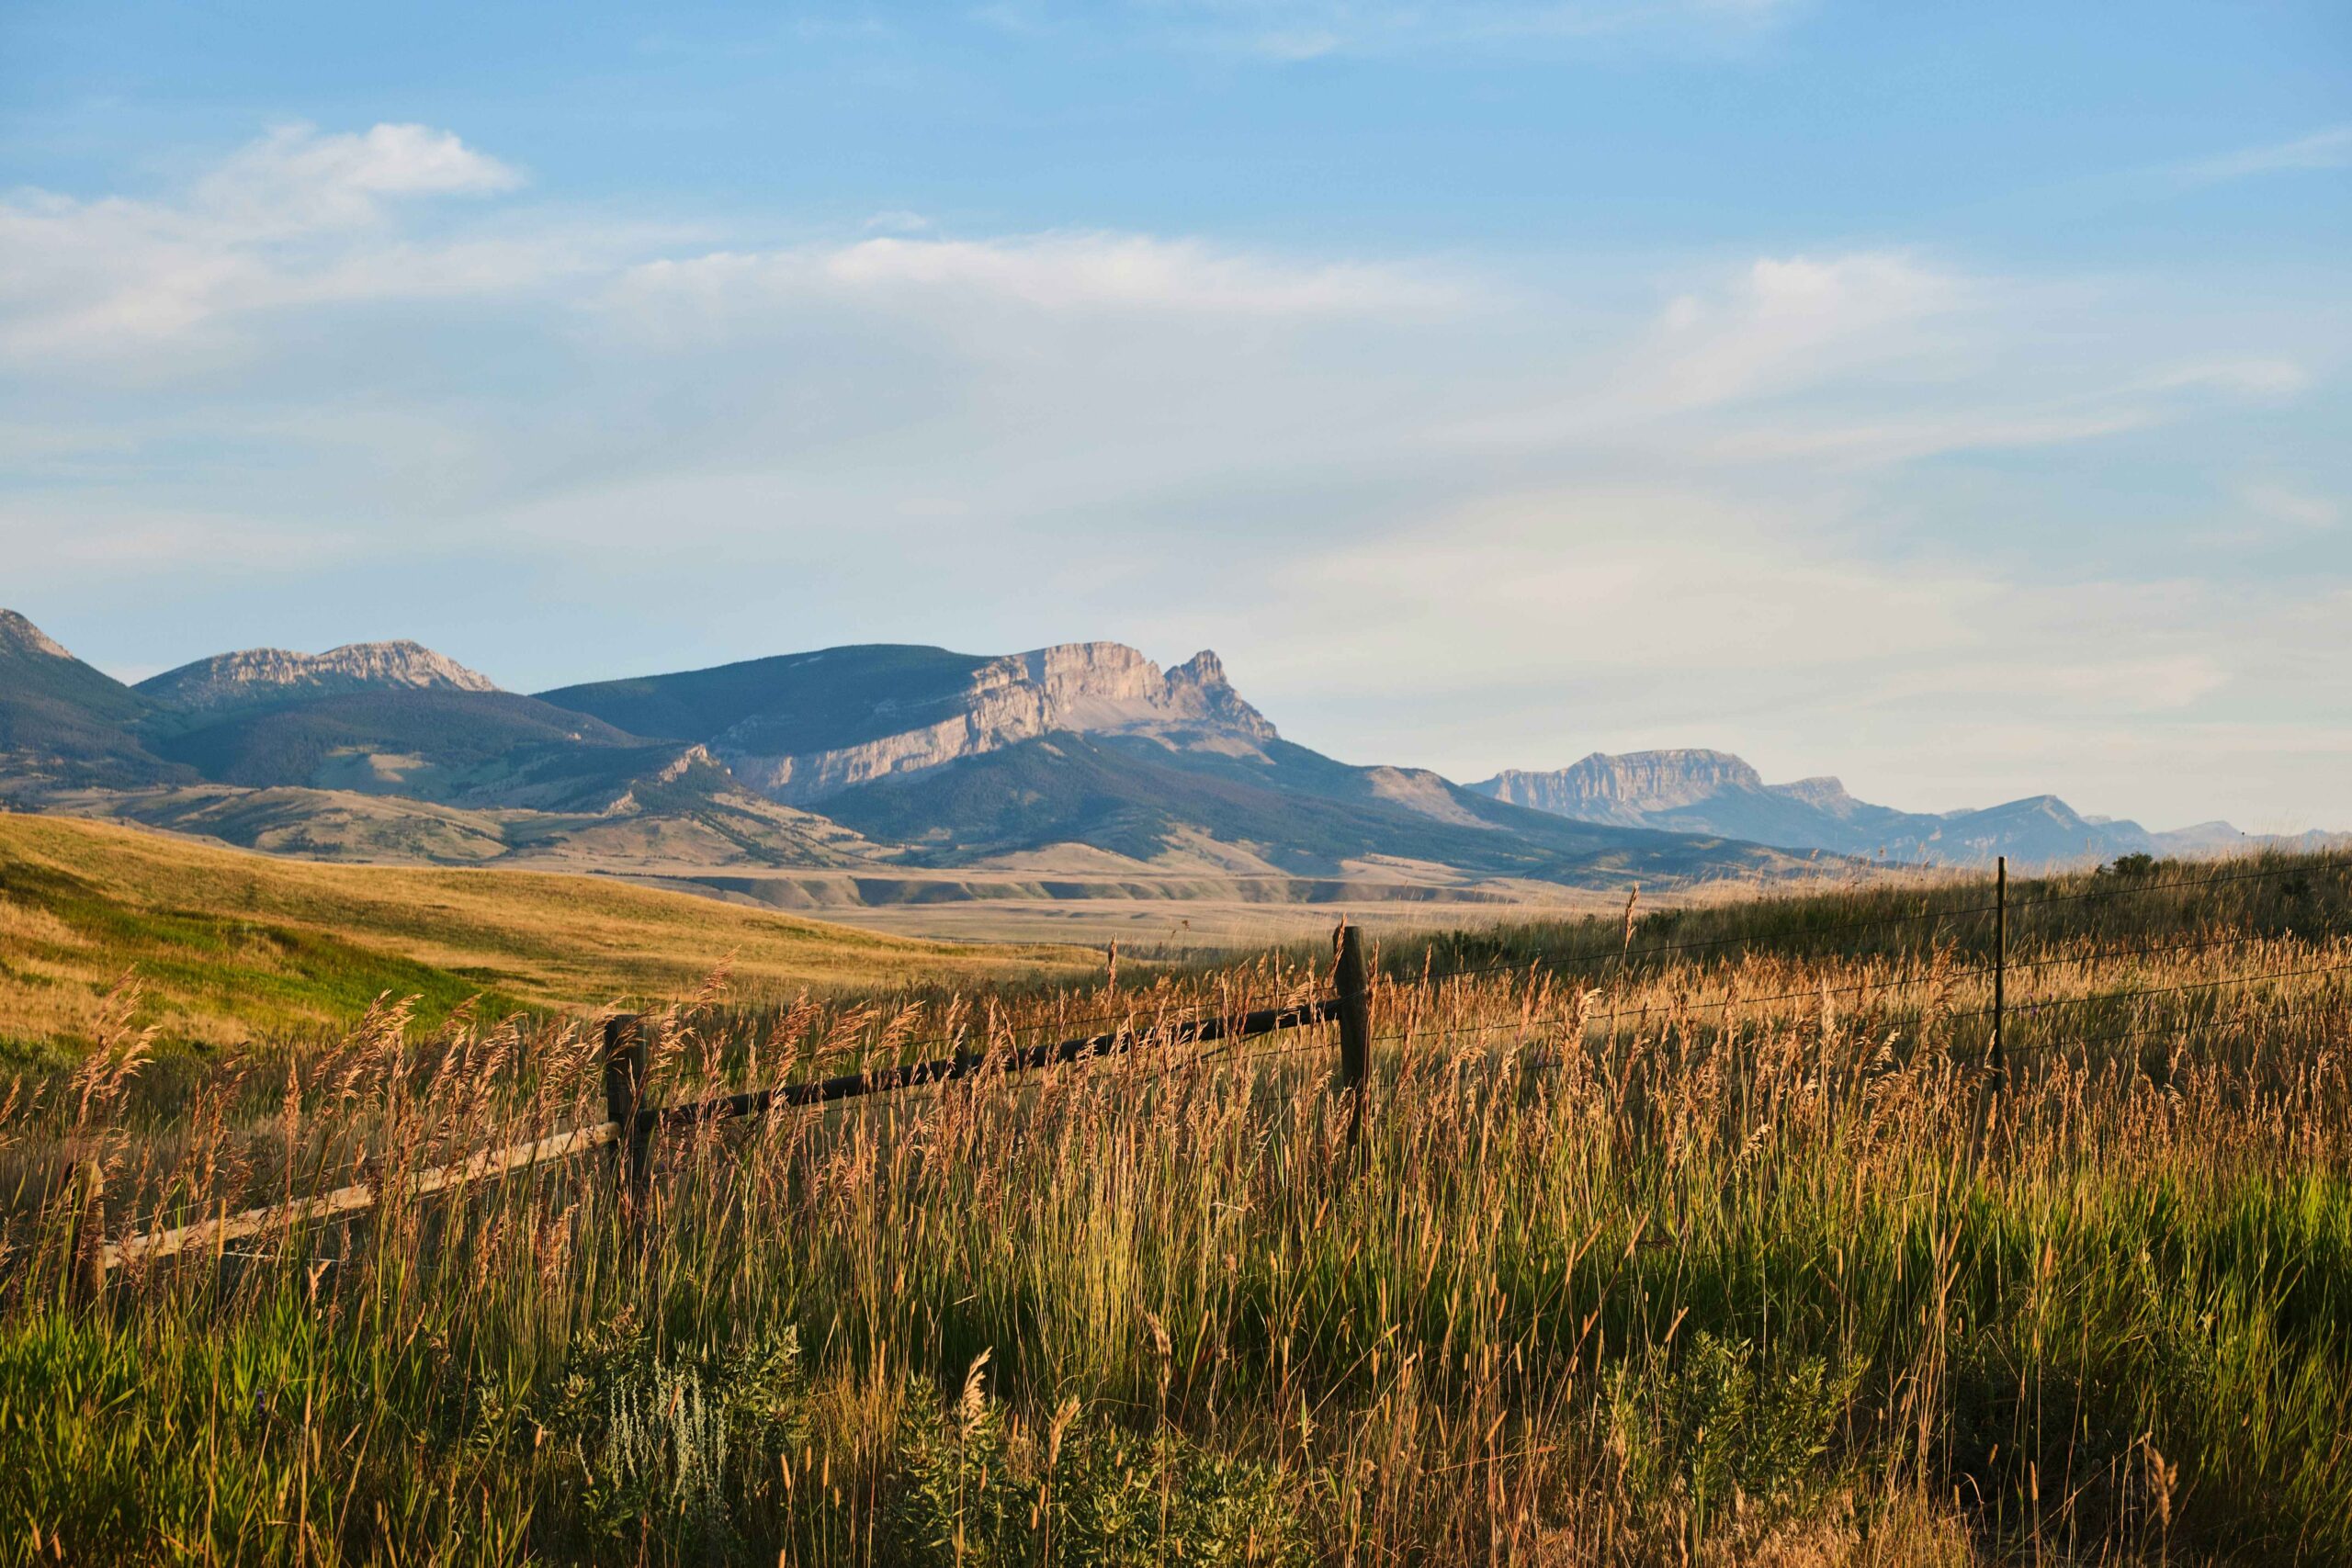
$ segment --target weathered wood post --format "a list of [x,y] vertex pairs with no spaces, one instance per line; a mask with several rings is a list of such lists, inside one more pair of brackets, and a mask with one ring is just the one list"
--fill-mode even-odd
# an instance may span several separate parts
[[1334,935],[1338,950],[1335,980],[1340,1043],[1340,1077],[1343,1087],[1352,1092],[1349,1136],[1351,1145],[1360,1134],[1364,1098],[1368,1092],[1368,1066],[1370,1034],[1368,975],[1362,946],[1360,929],[1343,922]]
[[608,1120],[618,1124],[616,1167],[616,1185],[625,1208],[634,1211],[646,1190],[650,1177],[650,1128],[640,1114],[643,1089],[648,1069],[648,1049],[641,1018],[637,1015],[617,1015],[605,1020],[604,1041],[604,1077]]
[[72,1292],[76,1299],[94,1303],[103,1299],[107,1282],[104,1246],[103,1170],[99,1159],[94,1155],[76,1162],[68,1173],[69,1201],[74,1205],[71,1276]]

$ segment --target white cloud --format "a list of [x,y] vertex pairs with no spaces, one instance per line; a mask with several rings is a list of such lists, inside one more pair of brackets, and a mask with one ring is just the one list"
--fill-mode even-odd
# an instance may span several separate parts
[[2304,532],[2323,532],[2334,528],[2342,517],[2343,508],[2335,501],[2276,482],[2249,483],[2239,492],[2245,504],[2262,517]]
[[2334,169],[2352,166],[2352,126],[2336,126],[2280,143],[2251,148],[2183,165],[2178,172],[2183,179],[2193,185],[2210,185],[2272,173]]
[[322,135],[307,124],[280,127],[242,150],[196,186],[194,208],[261,234],[379,220],[386,197],[499,193],[515,188],[523,182],[518,170],[467,146],[455,134],[415,124],[385,123],[362,133]]
[[61,369],[60,359],[111,361],[149,374],[165,367],[151,358],[159,347],[220,349],[220,343],[196,341],[224,318],[295,305],[468,293],[543,278],[551,259],[546,239],[433,243],[389,231],[394,203],[411,197],[500,193],[520,183],[511,167],[467,147],[453,133],[388,123],[359,134],[322,135],[307,127],[280,128],[236,152],[177,199],[76,199],[35,190],[0,197],[0,356]]
[[1437,6],[1415,0],[1141,0],[1117,6],[1074,4],[1069,0],[998,0],[975,11],[976,17],[1019,36],[1034,37],[1066,31],[1106,32],[1173,47],[1214,51],[1283,62],[1306,61],[1337,54],[1384,54],[1437,48],[1463,49],[1656,43],[1706,48],[1741,42],[1775,29],[1809,7],[1805,0],[1453,0]]
[[635,308],[674,298],[709,309],[830,291],[865,297],[980,297],[1034,310],[1056,312],[1113,310],[1276,316],[1441,310],[1464,302],[1464,286],[1414,270],[1359,263],[1296,263],[1187,241],[1115,233],[1052,233],[987,240],[874,238],[848,244],[757,254],[717,253],[689,259],[656,261],[630,269],[620,284],[621,298]]
[[1956,276],[1928,268],[1901,254],[1871,252],[1822,259],[1803,256],[1758,258],[1726,288],[1711,295],[1685,294],[1668,305],[1650,349],[1657,388],[1673,403],[1695,407],[1784,389],[1835,372],[1900,356],[1914,347],[1903,330],[1976,303],[1979,290]]
[[[1298,739],[1353,757],[1484,770],[1631,744],[1712,741],[1868,779],[2000,728],[2252,724],[2340,706],[2341,552],[2324,421],[2346,323],[2323,309],[2264,317],[2207,287],[2027,278],[1898,245],[1790,247],[1661,268],[1569,258],[1507,266],[1136,232],[942,233],[900,218],[764,249],[516,204],[513,171],[445,132],[273,134],[185,190],[142,200],[19,193],[0,201],[0,438],[38,486],[0,499],[0,556],[25,588],[119,587],[166,619],[193,584],[251,579],[287,602],[367,604],[403,587],[507,644],[482,654],[526,683],[876,638],[1005,649],[1088,635],[1218,649]],[[2196,497],[2294,541],[2298,573],[2233,600],[2222,551],[2187,542]],[[573,609],[626,594],[644,635],[618,652],[581,645]],[[2087,808],[2143,810],[2137,791],[2087,792],[2036,752],[2022,784],[2064,788]],[[1963,759],[1951,774],[1989,799],[2015,762]],[[2199,775],[2170,765],[2147,787],[2186,801]],[[1899,805],[1933,800],[1898,776]]]

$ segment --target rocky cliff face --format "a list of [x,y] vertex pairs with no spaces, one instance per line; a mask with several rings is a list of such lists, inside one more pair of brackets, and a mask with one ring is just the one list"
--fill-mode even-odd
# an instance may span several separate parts
[[1057,730],[1150,736],[1175,747],[1248,753],[1276,738],[1274,728],[1232,689],[1215,653],[1204,651],[1169,671],[1122,643],[1094,642],[1055,646],[990,660],[976,669],[945,716],[855,745],[780,755],[758,745],[764,720],[749,719],[713,739],[712,750],[745,784],[783,804],[802,805],[877,780],[907,777]]
[[22,615],[9,610],[0,610],[0,649],[14,653],[69,661],[74,656]]
[[436,690],[486,693],[499,690],[488,678],[411,640],[349,644],[316,655],[270,649],[243,650],[199,660],[141,682],[137,689],[157,704],[191,713],[203,713],[367,691],[391,690]]
[[2262,841],[2219,821],[2173,832],[2151,833],[2137,823],[2081,816],[2054,795],[2037,795],[1989,807],[1935,814],[1907,812],[1858,800],[1833,776],[1768,785],[1744,760],[1717,750],[1684,750],[1588,757],[1571,767],[1548,773],[1506,772],[1469,788],[1506,801],[1590,822],[1717,836],[1781,847],[1943,865],[1983,865],[2000,854],[2022,865],[2073,865],[2132,852],[2192,854],[2254,846]]
[[1589,821],[1643,827],[1650,813],[1680,808],[1733,791],[1762,791],[1762,779],[1749,764],[1730,753],[1695,749],[1647,751],[1612,756],[1595,752],[1569,767],[1542,773],[1510,770],[1469,787],[1507,802]]

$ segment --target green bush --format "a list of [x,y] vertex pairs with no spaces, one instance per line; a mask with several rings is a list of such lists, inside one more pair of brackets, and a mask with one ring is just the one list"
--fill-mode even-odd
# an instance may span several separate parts
[[979,1380],[983,1356],[951,1407],[927,1383],[910,1389],[899,1457],[899,1488],[892,1523],[898,1549],[907,1563],[971,1568],[1050,1563],[1068,1568],[1138,1568],[1157,1564],[1274,1568],[1311,1561],[1305,1535],[1278,1472],[1265,1464],[1209,1450],[1170,1431],[1142,1438],[1068,1401],[1042,1435],[1011,1429],[1001,1407],[987,1397]]

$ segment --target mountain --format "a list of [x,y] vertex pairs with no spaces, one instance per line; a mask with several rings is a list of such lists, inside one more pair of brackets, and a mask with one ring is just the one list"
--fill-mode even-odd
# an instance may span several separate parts
[[277,705],[320,697],[387,691],[440,691],[487,694],[498,690],[489,679],[413,641],[352,643],[315,655],[269,649],[242,650],[200,660],[141,682],[136,690],[155,707],[187,716],[209,716],[237,710]]
[[[1240,879],[1259,887],[1389,887],[1402,897],[1520,897],[1525,889],[1792,874],[1805,852],[1970,864],[2000,854],[2039,863],[2131,853],[2209,853],[2253,841],[2222,822],[2165,834],[2080,814],[2050,795],[1937,816],[1859,802],[1831,777],[1770,785],[1739,757],[1704,750],[1592,756],[1555,773],[1508,772],[1467,788],[1421,770],[1346,764],[1283,739],[1207,650],[1168,669],[1118,642],[1078,642],[996,656],[905,644],[856,645],[520,694],[414,641],[353,643],[317,655],[259,648],[202,659],[129,688],[78,660],[20,615],[0,612],[0,800],[209,833],[233,842],[331,858],[586,863],[671,880],[823,871],[836,883],[787,889],[788,897],[899,897],[886,883],[944,889],[995,878],[1029,879],[1046,897]],[[728,894],[764,898],[776,890],[729,885]]]
[[148,705],[130,688],[79,660],[17,612],[0,610],[0,775],[39,778],[59,785],[130,787],[178,777],[178,771],[146,749],[133,728],[148,714]]
[[1938,864],[1982,864],[2001,854],[2025,864],[2057,864],[2103,860],[2128,853],[2211,854],[2267,842],[2218,821],[2168,832],[2153,832],[2133,822],[2083,816],[2054,795],[2038,795],[1990,807],[1938,814],[1906,812],[1858,800],[1835,778],[1820,777],[1769,785],[1747,761],[1727,752],[1678,749],[1611,756],[1597,752],[1565,769],[1541,773],[1509,770],[1467,787],[1483,795],[1581,821],[1723,836],[1792,849]]
[[933,648],[886,645],[844,647],[673,675],[564,688],[541,694],[544,700],[646,735],[703,741],[745,784],[780,802],[804,806],[880,779],[904,779],[1058,730],[1157,737],[1176,746],[1247,750],[1276,738],[1274,728],[1233,690],[1216,654],[1205,651],[1166,672],[1136,650],[1114,642],[1059,645],[1006,657],[971,656]]
[[1227,869],[1329,876],[1382,865],[1406,875],[1443,871],[1476,876],[1589,886],[1634,874],[1656,879],[1787,869],[1786,857],[1720,839],[1583,826],[1483,798],[1425,771],[1348,765],[1276,739],[1253,752],[1181,747],[1133,733],[1057,731],[1008,744],[953,767],[855,787],[824,802],[829,818],[872,839],[906,842],[919,864],[966,865],[1058,845],[1086,845],[1145,864],[1216,864]]
[[904,864],[964,867],[1042,852],[1102,852],[1129,865],[1320,875],[1381,865],[1395,874],[1590,883],[1636,866],[1656,877],[1783,865],[1786,858],[1717,840],[1582,827],[1475,795],[1429,773],[1350,766],[1290,743],[1233,688],[1217,656],[1206,650],[1167,671],[1124,644],[1090,641],[993,657],[899,645],[860,646],[546,692],[540,699],[639,733],[702,743],[745,786],[777,803],[816,811],[871,842],[899,844]]
[[[650,745],[599,721],[512,693],[433,687],[362,690],[286,699],[273,705],[238,705],[177,717],[186,727],[154,740],[156,750],[217,782],[253,787],[290,785],[395,795],[442,802],[495,805],[575,804],[580,789],[616,797],[639,773],[665,766],[680,752],[676,745]],[[532,799],[553,776],[560,800]]]

